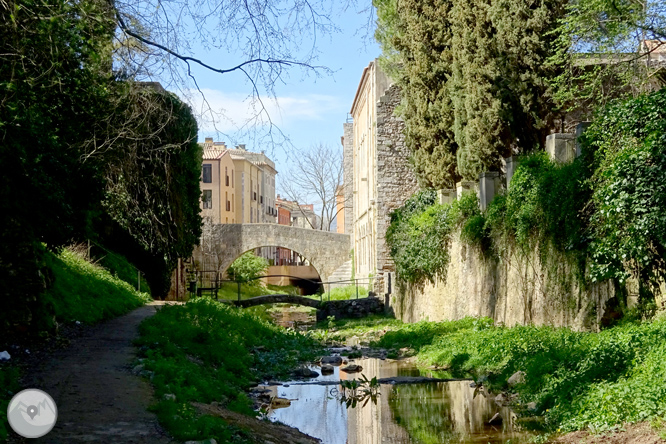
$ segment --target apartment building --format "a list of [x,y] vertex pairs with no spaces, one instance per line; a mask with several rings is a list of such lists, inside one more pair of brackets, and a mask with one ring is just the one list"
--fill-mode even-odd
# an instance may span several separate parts
[[267,157],[264,152],[259,153],[248,151],[243,144],[229,151],[237,170],[237,179],[243,188],[248,190],[249,198],[242,210],[243,220],[250,223],[276,223],[277,216],[275,188],[277,171],[274,162]]
[[227,223],[236,223],[235,203],[237,194],[234,182],[234,163],[224,143],[215,143],[211,142],[204,144],[201,181],[200,186],[202,192],[201,203],[202,216],[214,224]]
[[202,145],[203,153],[202,173],[200,185],[202,191],[201,208],[203,217],[210,218],[211,223],[275,223],[277,216],[275,205],[275,178],[277,173],[274,163],[263,153],[254,153],[247,150],[243,144],[231,149],[223,142],[214,142],[212,138],[206,138]]
[[344,210],[338,213],[338,227],[351,235],[354,258],[355,276],[360,278],[373,277],[375,293],[382,293],[385,274],[396,269],[389,254],[385,239],[386,231],[390,222],[390,214],[418,189],[417,181],[409,166],[409,151],[404,143],[404,121],[393,114],[401,99],[400,90],[380,68],[375,59],[363,71],[350,111],[352,121],[343,124],[343,159],[345,171],[343,189],[338,192],[339,198],[344,200]]

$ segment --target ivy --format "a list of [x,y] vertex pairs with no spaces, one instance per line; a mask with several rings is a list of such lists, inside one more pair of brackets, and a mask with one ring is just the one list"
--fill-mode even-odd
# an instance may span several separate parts
[[617,102],[598,115],[595,121],[586,133],[585,144],[595,151],[595,172],[589,183],[593,189],[592,202],[594,209],[591,220],[593,262],[591,270],[592,280],[613,278],[623,281],[631,275],[643,283],[654,282],[665,275],[666,239],[666,167],[666,89],[623,102]]
[[415,283],[427,280],[434,281],[436,274],[444,272],[449,260],[448,248],[447,244],[451,230],[450,206],[435,204],[436,194],[433,190],[425,190],[419,192],[406,201],[403,207],[396,209],[391,216],[391,222],[387,230],[386,238],[390,249],[390,253],[396,264],[397,273],[403,280]]

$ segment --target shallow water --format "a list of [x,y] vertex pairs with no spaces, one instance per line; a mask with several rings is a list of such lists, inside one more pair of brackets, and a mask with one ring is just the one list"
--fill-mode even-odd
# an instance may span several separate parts
[[301,331],[308,330],[314,326],[316,322],[315,310],[302,307],[295,308],[290,306],[282,307],[278,306],[279,308],[270,311],[269,314],[273,322],[278,325],[283,327]]
[[[469,381],[459,381],[396,385],[382,385],[377,403],[368,402],[365,407],[347,408],[340,400],[340,385],[305,385],[293,381],[282,386],[271,386],[272,395],[292,400],[291,406],[270,411],[268,418],[295,427],[305,433],[321,439],[324,444],[374,444],[387,443],[404,444],[427,443],[505,443],[510,440],[512,444],[525,441],[530,437],[515,426],[515,416],[509,408],[499,406],[491,399],[486,398],[481,392],[475,397]],[[370,379],[375,376],[381,378],[396,376],[439,376],[419,371],[413,364],[403,361],[371,359],[360,359],[353,362],[363,366],[363,374]],[[317,381],[335,381],[354,378],[358,375],[343,373],[336,366],[334,375],[320,376]],[[503,419],[501,424],[492,426],[487,423],[498,412]],[[317,372],[319,367],[311,367]]]

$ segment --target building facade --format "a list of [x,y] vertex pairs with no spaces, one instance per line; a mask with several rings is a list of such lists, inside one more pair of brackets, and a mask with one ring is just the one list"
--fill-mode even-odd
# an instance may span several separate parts
[[383,293],[385,274],[395,271],[395,265],[390,257],[385,239],[386,231],[390,222],[390,214],[418,189],[417,181],[409,165],[409,152],[404,142],[404,121],[393,114],[401,99],[399,86],[395,86],[374,60],[364,70],[350,112],[353,121],[344,124],[343,148],[345,173],[344,194],[352,196],[345,207],[346,213],[344,223],[351,235],[354,258],[354,273],[357,278],[372,278],[375,293]]
[[223,142],[214,142],[212,138],[206,138],[202,145],[203,151],[202,176],[200,182],[202,193],[201,205],[202,215],[215,224],[222,223],[276,223],[277,211],[275,207],[275,180],[277,173],[274,163],[263,153],[254,153],[246,150],[244,144],[230,150]]
[[204,144],[201,181],[200,186],[202,193],[200,205],[202,211],[201,216],[213,224],[228,223],[236,223],[235,203],[236,197],[236,188],[233,180],[234,174],[234,163],[228,151],[223,143],[214,144],[211,139],[211,143]]

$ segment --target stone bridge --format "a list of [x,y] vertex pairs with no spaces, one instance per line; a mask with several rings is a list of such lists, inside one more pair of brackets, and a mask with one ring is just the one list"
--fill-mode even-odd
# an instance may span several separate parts
[[332,301],[321,301],[317,299],[294,295],[279,294],[260,296],[238,301],[231,300],[225,302],[244,308],[267,304],[281,303],[285,303],[308,306],[317,309],[316,317],[319,322],[333,315],[336,319],[349,318],[360,318],[370,315],[384,312],[385,308],[384,302],[376,297],[368,297],[360,299]]
[[231,263],[245,252],[261,247],[282,247],[296,252],[301,255],[313,265],[319,274],[322,282],[327,282],[330,276],[340,267],[350,259],[350,238],[348,234],[343,234],[318,230],[298,228],[284,225],[272,224],[250,223],[252,224],[219,224],[213,226],[207,242],[212,242],[218,255],[221,270],[225,271]]

